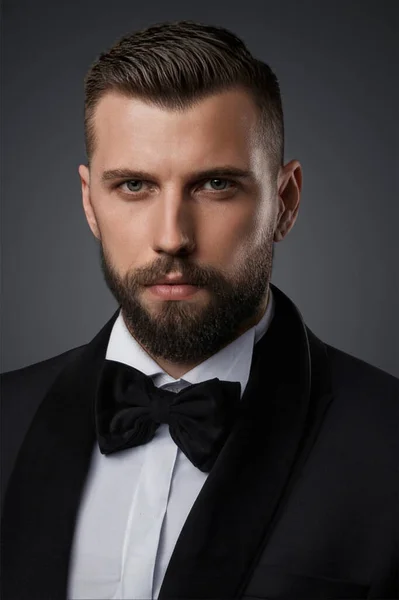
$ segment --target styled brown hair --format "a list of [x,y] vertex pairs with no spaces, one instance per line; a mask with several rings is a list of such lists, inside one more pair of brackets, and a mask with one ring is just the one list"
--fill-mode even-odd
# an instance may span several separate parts
[[279,84],[276,76],[267,64],[253,57],[242,40],[225,28],[185,20],[181,21],[156,24],[142,30],[124,35],[108,51],[101,53],[92,65],[85,78],[85,113],[84,118],[86,151],[89,165],[95,148],[96,140],[93,115],[97,104],[104,94],[110,91],[116,91],[128,97],[135,97],[166,109],[181,110],[191,107],[200,100],[212,94],[239,87],[249,92],[259,110],[258,140],[263,144],[271,161],[271,170],[276,175],[284,159],[284,133],[283,114]]

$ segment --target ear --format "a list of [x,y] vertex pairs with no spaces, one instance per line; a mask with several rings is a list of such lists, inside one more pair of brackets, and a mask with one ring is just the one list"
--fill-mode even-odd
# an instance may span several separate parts
[[78,169],[81,181],[82,195],[83,206],[86,218],[90,228],[93,234],[97,239],[101,239],[101,235],[99,229],[96,217],[91,203],[90,192],[90,172],[88,166],[84,165],[80,165]]
[[278,177],[278,191],[279,209],[278,220],[274,235],[274,241],[279,242],[286,236],[293,226],[296,220],[299,208],[300,199],[300,195],[302,187],[302,171],[300,163],[296,160],[292,160],[280,169]]

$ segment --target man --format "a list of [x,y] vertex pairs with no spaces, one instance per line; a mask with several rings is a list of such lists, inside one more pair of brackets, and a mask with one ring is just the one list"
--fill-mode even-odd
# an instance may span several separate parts
[[297,219],[302,178],[299,161],[283,162],[283,119],[278,81],[268,66],[252,57],[239,38],[224,29],[185,21],[154,26],[127,36],[96,60],[86,79],[85,127],[88,164],[79,166],[84,210],[90,229],[99,242],[102,270],[120,307],[91,342],[43,362],[3,375],[4,479],[7,484],[2,523],[3,599],[113,598],[398,598],[397,461],[398,381],[390,375],[321,341],[309,330],[292,301],[271,282],[274,243],[283,240]]

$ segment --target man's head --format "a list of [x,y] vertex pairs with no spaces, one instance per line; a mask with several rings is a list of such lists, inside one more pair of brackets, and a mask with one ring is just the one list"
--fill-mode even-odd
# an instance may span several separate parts
[[[268,66],[254,59],[240,40],[227,30],[185,21],[155,26],[127,36],[94,63],[86,79],[85,131],[88,166],[80,165],[84,209],[92,232],[99,239],[102,265],[106,282],[120,305],[128,329],[152,356],[172,363],[197,364],[216,352],[260,319],[264,311],[272,269],[274,242],[282,239],[294,224],[299,204],[301,169],[297,160],[283,165],[283,119],[277,79]],[[177,299],[166,299],[154,294],[149,285],[171,273],[181,273],[185,280],[198,286],[195,294]]]

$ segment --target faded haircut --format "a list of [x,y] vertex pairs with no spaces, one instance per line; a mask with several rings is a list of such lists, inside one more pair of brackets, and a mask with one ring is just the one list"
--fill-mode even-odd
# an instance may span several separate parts
[[182,21],[156,24],[144,29],[124,35],[108,51],[101,53],[91,66],[85,78],[85,95],[84,120],[86,153],[89,167],[96,145],[96,137],[94,125],[94,113],[99,100],[108,92],[115,91],[127,97],[134,97],[165,109],[180,111],[194,106],[199,101],[211,95],[237,88],[245,89],[252,98],[258,110],[257,142],[263,144],[269,160],[272,175],[276,176],[284,158],[284,131],[283,114],[279,84],[276,76],[267,64],[253,57],[242,40],[232,32],[224,28],[186,20]]

